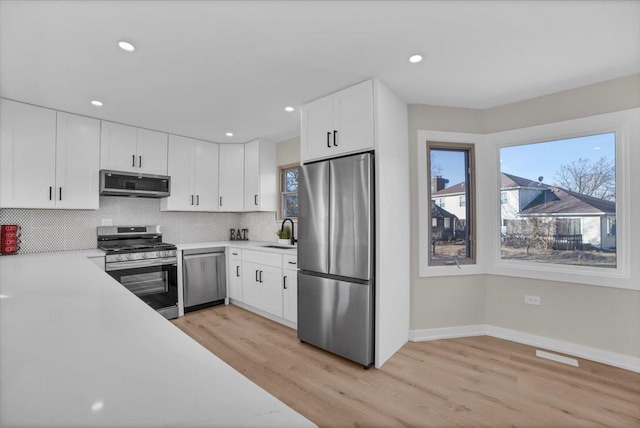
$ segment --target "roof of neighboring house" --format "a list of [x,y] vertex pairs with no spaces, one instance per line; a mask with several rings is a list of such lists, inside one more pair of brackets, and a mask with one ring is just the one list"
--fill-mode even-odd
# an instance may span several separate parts
[[548,190],[543,192],[521,211],[519,215],[551,215],[574,214],[594,214],[615,213],[615,202],[592,197],[553,186],[549,186]]
[[465,192],[465,182],[461,182],[453,186],[442,189],[439,191],[432,193],[432,197],[441,196],[450,196],[454,194],[464,194]]
[[533,180],[505,173],[501,173],[501,188],[526,187],[548,187],[547,185],[537,180]]
[[[538,181],[516,176],[511,174],[501,173],[501,189],[512,188],[540,188],[541,193],[524,208],[519,214],[522,215],[549,215],[578,214],[592,214],[615,213],[615,202],[600,199],[546,184]],[[432,197],[452,196],[465,193],[464,182],[452,186],[433,193]],[[436,216],[433,212],[431,216]]]
[[456,215],[451,213],[443,208],[436,205],[434,201],[432,201],[431,206],[431,217],[434,218],[457,218],[457,216]]
[[[520,187],[541,187],[548,188],[549,186],[536,180],[533,180],[505,173],[501,173],[501,189]],[[459,183],[436,192],[432,193],[432,197],[452,196],[458,194],[465,194],[465,182]]]

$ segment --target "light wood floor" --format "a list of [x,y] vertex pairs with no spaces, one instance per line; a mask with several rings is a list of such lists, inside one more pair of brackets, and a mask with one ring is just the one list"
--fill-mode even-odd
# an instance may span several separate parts
[[296,331],[229,304],[192,313],[173,321],[175,325],[254,382],[321,427],[391,427],[395,426],[468,427],[588,427],[595,426],[640,427],[640,374],[580,359],[578,368],[535,357],[535,348],[489,337],[474,337],[407,344],[380,369],[363,370],[361,366],[298,341]]

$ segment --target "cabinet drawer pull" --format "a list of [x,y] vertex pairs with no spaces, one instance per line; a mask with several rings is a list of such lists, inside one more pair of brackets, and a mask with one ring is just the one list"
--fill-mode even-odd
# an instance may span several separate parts
[[288,264],[292,264],[293,265],[297,264],[297,262],[288,261]]
[[141,169],[142,165],[142,156],[139,156],[139,166]]
[[219,205],[222,206],[223,205],[222,201],[222,199],[223,201],[222,196],[220,196],[219,201]]
[[284,289],[288,289],[287,288],[286,282],[287,276],[284,276],[283,279],[283,283]]
[[239,254],[237,253],[233,253],[231,254],[236,256]]
[[338,146],[337,143],[337,130],[334,130],[333,133],[333,145],[337,147]]
[[239,266],[240,265],[236,266],[236,275],[237,277],[241,276],[239,274]]
[[258,199],[257,201],[258,195],[256,195],[258,194],[254,195],[254,203],[257,207],[258,203]]
[[132,167],[135,167],[135,155],[132,155]]
[[62,201],[62,187],[59,187],[59,200]]
[[327,147],[330,148],[331,148],[330,139],[331,132],[327,132]]

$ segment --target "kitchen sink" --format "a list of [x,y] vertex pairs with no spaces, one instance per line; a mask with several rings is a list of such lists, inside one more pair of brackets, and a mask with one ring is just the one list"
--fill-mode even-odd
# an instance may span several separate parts
[[292,246],[273,245],[265,245],[261,247],[267,248],[282,249],[296,249],[296,247]]

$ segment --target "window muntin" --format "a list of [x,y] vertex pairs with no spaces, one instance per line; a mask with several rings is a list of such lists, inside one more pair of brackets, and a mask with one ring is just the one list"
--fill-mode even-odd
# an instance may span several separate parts
[[[502,260],[512,260],[521,263],[555,264],[607,268],[617,268],[617,246],[615,232],[610,234],[611,225],[616,223],[616,140],[615,132],[505,147],[500,148],[501,225],[500,254]],[[513,197],[505,198],[505,188],[509,189]]]
[[428,203],[430,209],[426,209],[429,219],[426,223],[431,225],[428,235],[429,248],[427,252],[428,256],[428,265],[465,264],[475,263],[475,208],[473,202],[473,191],[474,187],[473,176],[473,145],[452,143],[433,143],[427,142],[427,175],[429,192]]
[[298,165],[290,165],[280,168],[280,201],[279,218],[281,219],[288,218],[297,219],[298,215]]

